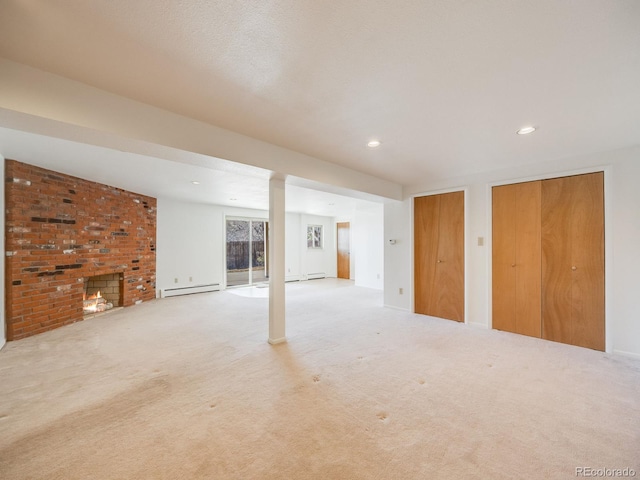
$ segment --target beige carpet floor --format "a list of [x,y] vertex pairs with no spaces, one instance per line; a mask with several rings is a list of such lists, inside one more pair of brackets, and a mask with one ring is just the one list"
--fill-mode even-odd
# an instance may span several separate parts
[[511,334],[477,328],[382,307],[382,292],[352,286],[351,282],[328,279],[287,285],[288,343],[270,347],[267,340],[267,299],[240,295],[228,291],[157,300],[9,344],[0,353],[0,479],[453,479],[576,478],[576,468],[632,468],[640,478],[640,361]]

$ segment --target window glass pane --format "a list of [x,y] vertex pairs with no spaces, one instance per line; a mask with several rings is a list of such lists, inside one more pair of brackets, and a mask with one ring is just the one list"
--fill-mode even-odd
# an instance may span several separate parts
[[261,221],[252,221],[252,282],[255,283],[267,280],[266,279],[265,270],[266,265],[265,244],[265,222]]
[[323,248],[322,243],[322,225],[308,225],[307,232],[307,244],[308,248]]
[[227,286],[233,286],[249,284],[250,238],[250,222],[242,220],[227,220],[226,246],[227,256]]

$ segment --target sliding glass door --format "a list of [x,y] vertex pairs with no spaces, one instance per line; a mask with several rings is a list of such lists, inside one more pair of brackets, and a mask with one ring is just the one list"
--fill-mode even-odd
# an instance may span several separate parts
[[267,266],[267,257],[268,221],[253,219],[226,219],[226,283],[227,287],[251,285],[267,281],[268,277]]
[[266,266],[266,234],[267,222],[263,221],[252,221],[251,238],[251,265],[250,272],[251,276],[250,281],[251,284],[259,283],[267,281]]

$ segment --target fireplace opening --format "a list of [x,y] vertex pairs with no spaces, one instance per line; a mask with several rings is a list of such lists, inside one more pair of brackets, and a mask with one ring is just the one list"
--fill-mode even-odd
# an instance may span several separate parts
[[121,273],[109,274],[91,277],[85,280],[83,304],[83,315],[89,315],[104,312],[113,308],[122,306],[123,287],[122,280],[123,278]]

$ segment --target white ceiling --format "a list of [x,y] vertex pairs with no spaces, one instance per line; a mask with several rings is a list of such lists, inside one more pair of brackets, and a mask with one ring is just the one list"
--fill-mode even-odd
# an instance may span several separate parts
[[[202,167],[139,154],[127,153],[111,149],[25,132],[0,127],[0,152],[5,157],[92,181],[114,186],[138,193],[158,198],[167,198],[181,201],[265,210],[269,208],[268,187],[270,171],[238,165],[233,171]],[[286,211],[335,217],[352,217],[355,212],[376,208],[374,202],[292,185],[286,185]],[[197,186],[192,181],[199,181]],[[245,174],[237,172],[246,170]]]
[[[507,0],[470,1],[466,0],[346,0],[341,2],[284,0],[247,1],[171,0],[1,0],[0,5],[0,56],[287,148],[409,186],[420,182],[638,145],[640,137],[640,0],[538,0],[530,2]],[[531,123],[540,129],[530,136],[515,136],[516,129]],[[364,146],[373,137],[384,142],[376,151]],[[187,180],[196,174],[184,169],[178,173]]]

